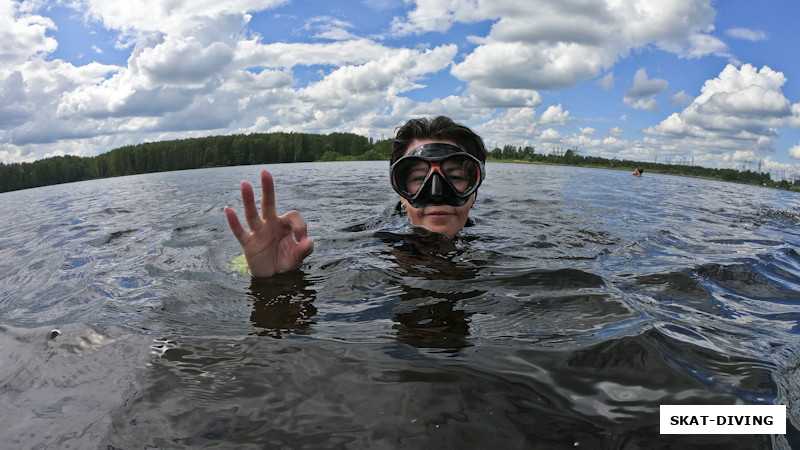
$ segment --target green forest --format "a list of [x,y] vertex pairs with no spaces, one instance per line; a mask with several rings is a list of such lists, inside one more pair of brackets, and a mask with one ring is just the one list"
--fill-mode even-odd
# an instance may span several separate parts
[[48,158],[29,163],[0,164],[0,192],[31,188],[41,186],[110,177],[199,168],[259,164],[363,159],[388,159],[390,141],[374,142],[362,136],[348,133],[334,133],[326,135],[291,133],[272,133],[266,134],[230,135],[146,143],[123,147],[92,157],[61,156]]
[[[259,134],[218,136],[148,143],[122,147],[93,157],[61,156],[48,158],[29,163],[0,164],[0,193],[48,185],[110,177],[157,172],[213,167],[294,162],[364,160],[388,160],[391,140],[374,141],[365,137],[349,133],[334,133],[326,135],[297,133]],[[768,173],[727,169],[711,169],[698,166],[649,163],[578,155],[573,149],[562,153],[554,152],[548,154],[536,153],[533,147],[507,146],[490,150],[489,161],[524,162],[632,170],[636,167],[643,167],[646,172],[714,178],[727,181],[762,185],[787,189],[797,189],[787,181],[774,182]]]

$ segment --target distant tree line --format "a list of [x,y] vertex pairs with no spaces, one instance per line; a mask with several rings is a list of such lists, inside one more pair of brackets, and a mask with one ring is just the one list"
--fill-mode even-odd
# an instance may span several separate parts
[[[0,192],[4,192],[48,185],[101,178],[167,171],[226,166],[296,162],[351,160],[385,160],[389,158],[391,140],[374,141],[365,137],[349,133],[334,133],[326,135],[297,133],[257,134],[217,136],[148,143],[122,147],[93,157],[61,156],[48,158],[29,163],[0,164]],[[522,161],[538,163],[628,169],[640,166],[649,172],[706,177],[736,182],[771,186],[787,189],[791,187],[788,181],[773,182],[769,174],[731,169],[714,169],[691,165],[658,164],[579,155],[571,149],[563,153],[540,154],[532,147],[517,147],[506,145],[502,149],[496,148],[489,152],[490,159],[501,161]]]
[[506,145],[503,149],[495,148],[490,153],[490,157],[495,160],[519,160],[537,163],[612,168],[631,170],[637,167],[642,167],[645,172],[712,178],[727,181],[789,189],[792,187],[790,182],[786,180],[776,182],[772,180],[770,174],[752,171],[739,171],[735,169],[716,169],[690,165],[651,163],[626,160],[609,159],[595,156],[583,156],[570,149],[562,153],[540,154],[535,152],[533,147],[518,147]]
[[48,158],[29,163],[0,164],[0,192],[4,192],[41,186],[101,178],[157,172],[211,167],[312,161],[388,159],[391,140],[375,141],[350,133],[334,133],[326,135],[294,133],[258,134],[218,136],[148,143],[122,147],[93,157],[61,156]]

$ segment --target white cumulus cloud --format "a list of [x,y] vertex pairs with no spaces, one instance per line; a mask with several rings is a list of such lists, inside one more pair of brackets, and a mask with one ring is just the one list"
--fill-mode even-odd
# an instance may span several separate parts
[[800,159],[800,144],[798,144],[789,149],[789,156],[796,159]]
[[670,104],[674,106],[684,106],[689,104],[693,101],[693,97],[692,97],[684,91],[680,91],[670,97]]
[[695,148],[719,154],[755,151],[762,153],[772,151],[772,143],[777,134],[775,129],[792,121],[794,108],[781,90],[787,79],[782,73],[765,66],[759,70],[753,66],[745,64],[740,68],[729,65],[715,78],[705,82],[700,95],[680,113],[674,113],[657,125],[646,129],[645,133],[667,137],[683,142],[687,148]]
[[658,109],[659,105],[655,98],[659,94],[667,89],[669,84],[666,80],[660,79],[649,79],[645,69],[639,68],[635,74],[632,87],[625,93],[623,101],[628,106],[635,109],[643,109],[653,111]]
[[[452,73],[460,79],[489,86],[551,90],[573,86],[580,82],[597,76],[605,69],[611,68],[622,56],[647,45],[653,45],[683,57],[698,57],[714,53],[722,54],[727,50],[723,42],[707,33],[712,30],[715,12],[708,0],[679,0],[668,2],[654,2],[643,0],[627,2],[584,2],[579,9],[568,2],[531,1],[523,2],[448,2],[431,0],[438,5],[449,4],[452,11],[441,9],[437,27],[460,20],[476,20],[476,16],[488,20],[497,19],[485,41],[453,68]],[[419,30],[435,29],[427,21],[412,21]],[[429,2],[417,1],[418,10]]]

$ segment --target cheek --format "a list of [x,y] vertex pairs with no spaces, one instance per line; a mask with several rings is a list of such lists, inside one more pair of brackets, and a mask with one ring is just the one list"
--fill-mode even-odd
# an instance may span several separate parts
[[407,213],[408,218],[414,223],[416,224],[419,219],[419,211],[412,207],[409,203],[405,198],[401,198],[401,202],[405,208]]
[[476,198],[476,194],[474,193],[466,204],[458,208],[465,214],[468,214],[470,211],[475,202]]

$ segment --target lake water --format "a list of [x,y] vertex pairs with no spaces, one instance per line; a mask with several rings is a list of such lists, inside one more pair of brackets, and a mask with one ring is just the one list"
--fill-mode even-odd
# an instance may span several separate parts
[[[396,196],[389,186],[387,162],[290,164],[269,166],[276,180],[279,214],[296,208],[307,221],[317,249],[300,270],[259,283],[231,270],[231,262],[241,252],[224,219],[224,204],[241,212],[239,180],[257,181],[260,167],[250,166],[153,174],[76,183],[1,194],[0,276],[0,448],[684,448],[689,445],[719,448],[792,448],[800,443],[800,196],[791,192],[698,179],[593,169],[491,163],[472,215],[475,223],[452,241],[416,232],[394,210]],[[660,404],[787,404],[787,435],[689,436],[659,434]]]

